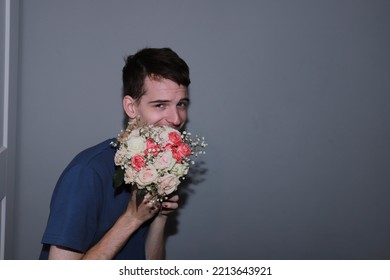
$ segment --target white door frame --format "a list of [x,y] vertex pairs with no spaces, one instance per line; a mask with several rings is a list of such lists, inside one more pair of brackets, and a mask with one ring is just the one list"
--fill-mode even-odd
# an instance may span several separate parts
[[16,158],[16,117],[17,77],[18,51],[19,0],[0,0],[1,12],[0,20],[1,36],[0,41],[2,53],[0,54],[1,58],[0,68],[2,66],[0,81],[2,88],[0,88],[0,107],[0,114],[0,130],[0,160],[0,259],[14,259],[13,242],[14,231],[13,227],[14,213],[14,206]]

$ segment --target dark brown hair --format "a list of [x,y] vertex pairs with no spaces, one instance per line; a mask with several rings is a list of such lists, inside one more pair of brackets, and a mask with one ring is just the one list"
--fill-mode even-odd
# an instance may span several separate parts
[[125,66],[123,67],[122,76],[123,86],[122,91],[123,97],[127,95],[138,101],[144,93],[144,82],[146,77],[157,78],[163,78],[171,80],[175,82],[179,85],[182,85],[188,87],[190,83],[189,72],[189,68],[185,61],[179,57],[176,53],[169,48],[144,48],[133,55],[127,56]]

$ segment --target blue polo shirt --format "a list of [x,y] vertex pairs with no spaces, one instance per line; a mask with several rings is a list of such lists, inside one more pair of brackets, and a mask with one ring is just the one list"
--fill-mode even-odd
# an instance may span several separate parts
[[[42,239],[43,246],[39,259],[48,259],[50,245],[62,246],[83,253],[96,244],[113,225],[126,208],[131,194],[127,188],[113,189],[113,177],[115,169],[114,158],[116,150],[109,144],[115,139],[109,139],[78,154],[66,168],[60,177],[54,190],[50,206],[50,212],[46,229]],[[144,223],[131,237],[114,259],[145,259],[145,243],[148,226]]]

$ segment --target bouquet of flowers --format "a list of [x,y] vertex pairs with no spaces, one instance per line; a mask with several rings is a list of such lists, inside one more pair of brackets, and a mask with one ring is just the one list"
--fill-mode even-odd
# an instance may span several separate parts
[[207,145],[204,141],[204,137],[192,137],[191,133],[185,131],[182,133],[174,129],[167,126],[158,126],[146,125],[139,127],[133,126],[126,128],[128,129],[118,137],[117,142],[112,144],[117,148],[114,160],[117,168],[114,178],[114,186],[119,188],[123,183],[137,186],[137,203],[139,203],[146,194],[150,194],[153,200],[161,202],[166,199],[168,195],[177,190],[178,186],[188,173],[190,164],[196,163],[191,158],[205,153],[204,149]]

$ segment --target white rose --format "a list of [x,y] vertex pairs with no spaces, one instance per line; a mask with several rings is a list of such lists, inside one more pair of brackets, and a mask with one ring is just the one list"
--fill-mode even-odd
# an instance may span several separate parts
[[154,164],[155,168],[161,170],[169,170],[172,168],[176,161],[172,156],[172,152],[171,150],[167,150],[158,155]]
[[161,195],[168,195],[177,190],[177,187],[180,183],[179,179],[175,176],[171,174],[164,175],[166,176],[161,177],[159,181],[158,192]]
[[135,174],[134,170],[130,167],[128,167],[127,169],[126,167],[124,178],[125,183],[128,184],[133,183],[135,178]]
[[164,146],[168,144],[169,142],[168,132],[164,129],[159,135],[160,143],[161,146]]
[[123,160],[122,155],[121,153],[117,151],[114,158],[115,165],[120,166],[122,164]]
[[174,174],[178,177],[183,177],[181,176],[187,175],[189,168],[188,164],[186,163],[182,164],[178,163],[174,165],[171,171]]
[[147,166],[140,171],[135,179],[135,181],[140,188],[144,187],[151,184],[152,183],[157,179],[158,175],[157,170],[153,167],[155,166]]
[[129,157],[131,157],[137,154],[143,154],[146,148],[146,142],[144,138],[140,136],[133,136],[135,137],[131,137],[127,142],[127,150],[129,154]]
[[162,146],[164,146],[170,143],[169,137],[169,133],[172,132],[176,132],[178,131],[170,127],[166,126],[164,126],[163,128],[162,126],[162,130],[159,135],[159,136],[161,143]]
[[135,129],[131,131],[128,137],[129,138],[135,137],[136,136],[140,136],[139,129]]

